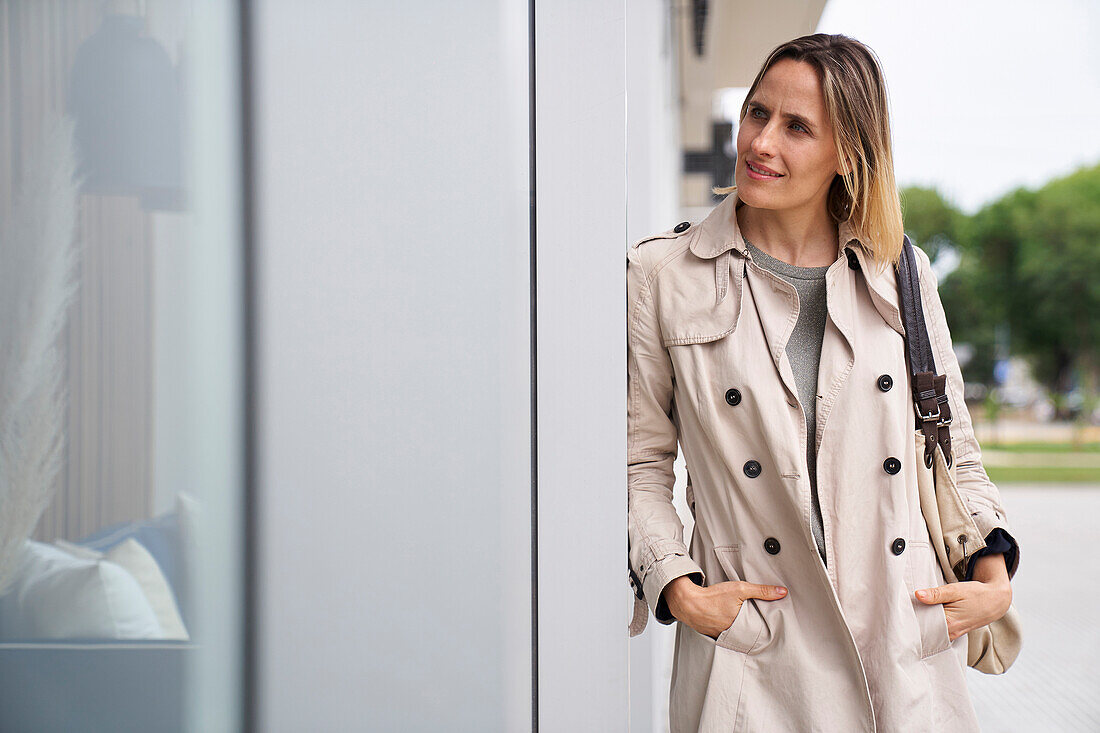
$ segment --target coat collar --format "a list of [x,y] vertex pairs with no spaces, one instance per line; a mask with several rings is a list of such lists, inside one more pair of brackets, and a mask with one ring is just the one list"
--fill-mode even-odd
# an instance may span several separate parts
[[[904,335],[904,326],[901,320],[897,282],[893,267],[873,260],[868,249],[860,239],[850,221],[838,222],[838,236],[841,248],[840,257],[848,257],[847,251],[853,252],[863,274],[873,302],[886,322],[899,333]],[[699,258],[712,259],[729,252],[735,253],[746,259],[751,259],[735,215],[736,208],[741,204],[736,189],[714,207],[698,226],[689,244],[690,251]]]

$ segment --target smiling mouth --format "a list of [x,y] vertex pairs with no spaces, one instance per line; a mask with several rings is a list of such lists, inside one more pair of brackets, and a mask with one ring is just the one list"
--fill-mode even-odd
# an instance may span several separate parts
[[757,174],[762,176],[766,176],[772,178],[777,178],[782,176],[782,174],[773,173],[759,169],[750,162],[746,161],[746,164],[749,170]]

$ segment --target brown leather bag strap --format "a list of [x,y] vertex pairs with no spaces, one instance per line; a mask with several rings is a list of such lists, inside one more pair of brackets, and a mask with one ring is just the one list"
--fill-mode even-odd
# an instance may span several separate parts
[[902,319],[906,333],[905,344],[912,386],[916,425],[925,435],[925,464],[932,467],[935,443],[940,443],[948,467],[953,462],[949,426],[952,421],[951,409],[946,391],[946,375],[937,373],[922,305],[916,256],[910,238],[905,234],[902,255],[895,269],[898,282]]

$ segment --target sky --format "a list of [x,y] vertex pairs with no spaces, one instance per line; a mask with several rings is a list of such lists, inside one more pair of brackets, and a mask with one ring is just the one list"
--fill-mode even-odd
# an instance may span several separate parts
[[[1011,0],[924,0],[920,2],[860,0],[828,0],[816,31],[850,35],[871,47],[879,57],[887,83],[898,186],[919,185],[935,187],[968,215],[1019,185],[1034,189],[1052,179],[1100,162],[1100,46],[1100,2],[1093,0],[1048,0],[1042,3]],[[747,89],[731,90],[722,107],[736,113]]]

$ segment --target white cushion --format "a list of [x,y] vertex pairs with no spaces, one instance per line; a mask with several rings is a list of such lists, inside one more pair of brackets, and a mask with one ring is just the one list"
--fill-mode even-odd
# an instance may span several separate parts
[[115,546],[105,553],[60,539],[53,541],[55,545],[75,556],[96,559],[102,558],[115,563],[127,570],[138,582],[155,613],[164,633],[163,640],[190,640],[170,585],[152,554],[135,538],[131,537]]
[[164,632],[150,603],[138,582],[130,572],[111,560],[75,556],[58,547],[28,539],[24,544],[12,584],[0,599],[0,641],[51,639],[163,639]]
[[163,631],[161,638],[172,640],[189,640],[189,635],[181,618],[175,598],[168,582],[156,561],[147,549],[132,536],[106,553],[106,559],[123,567],[137,580],[154,611]]

